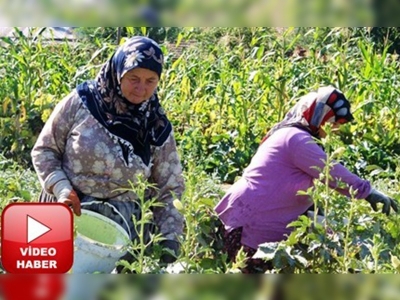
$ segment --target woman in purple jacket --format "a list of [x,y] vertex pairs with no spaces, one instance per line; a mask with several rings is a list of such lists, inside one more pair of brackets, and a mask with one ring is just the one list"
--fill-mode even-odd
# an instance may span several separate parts
[[[316,143],[315,138],[323,138],[325,134],[321,126],[328,122],[337,127],[354,119],[350,111],[350,105],[343,93],[332,87],[322,87],[316,92],[312,92],[302,97],[296,105],[290,110],[282,121],[274,126],[266,135],[249,165],[244,171],[242,178],[235,183],[217,205],[215,210],[223,224],[224,247],[230,259],[234,260],[238,251],[242,246],[248,257],[253,256],[260,244],[267,242],[275,242],[283,240],[292,230],[286,226],[304,213],[313,204],[312,199],[305,195],[298,195],[298,191],[304,191],[313,186],[313,181],[319,178],[320,172],[325,166],[326,154],[322,148]],[[350,196],[349,192],[350,188],[357,191],[355,198],[360,199],[365,199],[372,205],[373,209],[377,209],[376,203],[383,203],[383,212],[389,214],[391,206],[397,212],[397,206],[393,199],[373,189],[369,181],[363,180],[348,170],[342,165],[337,163],[330,170],[331,178],[330,187],[344,195]],[[260,269],[265,271],[269,266],[261,260],[249,259],[243,272],[255,272]],[[346,183],[348,188],[338,188],[338,182]]]

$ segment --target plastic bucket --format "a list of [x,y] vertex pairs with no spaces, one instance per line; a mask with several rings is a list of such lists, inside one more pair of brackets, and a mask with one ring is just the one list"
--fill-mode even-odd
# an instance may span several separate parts
[[98,213],[85,209],[81,209],[81,216],[75,218],[75,222],[76,236],[74,242],[74,262],[71,271],[73,273],[111,273],[114,268],[117,261],[127,253],[126,247],[130,241],[129,235],[124,228],[114,221]]

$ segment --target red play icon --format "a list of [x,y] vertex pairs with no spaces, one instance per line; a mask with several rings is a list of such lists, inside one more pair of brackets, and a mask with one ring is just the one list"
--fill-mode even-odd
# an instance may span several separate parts
[[20,274],[57,273],[65,273],[69,271],[73,262],[73,218],[71,209],[66,205],[59,203],[15,203],[7,206],[2,213],[1,228],[1,258],[3,266],[6,272]]

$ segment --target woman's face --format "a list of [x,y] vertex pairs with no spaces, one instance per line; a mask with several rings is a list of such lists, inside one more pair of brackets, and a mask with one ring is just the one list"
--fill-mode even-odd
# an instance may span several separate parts
[[153,94],[158,84],[159,80],[157,73],[148,69],[140,68],[135,68],[125,73],[121,80],[121,91],[123,95],[130,103],[135,104],[139,104],[149,99]]

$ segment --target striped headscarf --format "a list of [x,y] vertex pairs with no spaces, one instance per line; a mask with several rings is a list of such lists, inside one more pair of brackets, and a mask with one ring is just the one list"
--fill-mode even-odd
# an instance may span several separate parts
[[285,127],[297,127],[308,131],[314,136],[318,137],[318,133],[321,126],[327,122],[332,123],[336,122],[345,123],[353,120],[354,118],[350,111],[350,104],[349,102],[341,91],[331,86],[320,87],[317,91],[311,92],[300,98],[299,100],[286,115],[282,121],[273,126],[263,139],[261,143],[265,141],[270,136],[279,129]]

